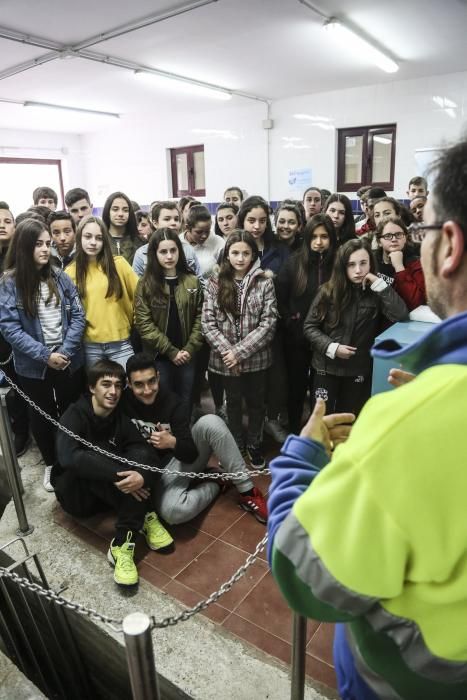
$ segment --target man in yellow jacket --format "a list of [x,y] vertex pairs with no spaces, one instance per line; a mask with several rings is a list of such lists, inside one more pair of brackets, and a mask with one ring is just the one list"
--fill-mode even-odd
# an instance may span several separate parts
[[366,404],[347,441],[337,447],[328,466],[332,445],[345,439],[351,416],[324,416],[324,405],[321,401],[299,437],[290,435],[281,454],[271,465],[273,481],[269,502],[269,555],[273,573],[290,606],[303,615],[337,623],[334,649],[335,665],[341,697],[347,700],[403,699],[410,700],[457,700],[467,698],[467,525],[465,498],[467,491],[467,442],[465,438],[465,399],[467,388],[467,140],[445,150],[437,164],[433,193],[425,208],[425,223],[417,227],[423,238],[421,253],[429,304],[444,321],[417,342],[402,351],[393,340],[373,352],[393,360],[418,377],[395,391],[376,396]]

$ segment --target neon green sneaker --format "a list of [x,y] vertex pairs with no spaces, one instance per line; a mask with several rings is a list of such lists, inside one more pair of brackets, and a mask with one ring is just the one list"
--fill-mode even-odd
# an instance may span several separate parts
[[170,548],[173,549],[173,544],[174,540],[170,534],[160,522],[156,513],[154,512],[150,512],[146,514],[142,530],[141,531],[145,536],[148,547],[152,550],[156,551],[165,550]]
[[135,543],[131,541],[132,532],[128,532],[126,542],[120,546],[115,546],[112,541],[107,556],[108,561],[114,568],[114,580],[118,585],[125,586],[135,586],[138,582],[138,572],[134,560]]

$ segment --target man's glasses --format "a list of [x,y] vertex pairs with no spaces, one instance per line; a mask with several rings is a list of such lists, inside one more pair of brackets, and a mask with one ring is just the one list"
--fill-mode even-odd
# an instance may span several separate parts
[[402,232],[398,232],[396,233],[392,233],[382,234],[380,238],[386,241],[390,241],[394,239],[399,240],[405,237],[406,234]]
[[424,238],[426,234],[426,231],[431,230],[442,229],[443,225],[443,222],[436,222],[435,224],[429,225],[422,223],[415,223],[411,224],[410,229],[411,236],[414,241],[421,242]]

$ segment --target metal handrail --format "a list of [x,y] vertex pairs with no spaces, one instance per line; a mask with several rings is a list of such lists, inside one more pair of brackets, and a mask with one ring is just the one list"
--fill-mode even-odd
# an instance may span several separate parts
[[24,536],[31,534],[35,528],[28,523],[28,521],[22,497],[23,490],[19,466],[14,445],[11,427],[6,400],[7,391],[0,391],[0,443],[2,451],[7,475],[18,520],[19,527],[16,531],[17,535]]

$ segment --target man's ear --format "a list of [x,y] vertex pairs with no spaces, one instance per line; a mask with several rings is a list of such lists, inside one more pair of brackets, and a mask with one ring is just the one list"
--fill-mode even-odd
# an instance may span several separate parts
[[443,277],[448,278],[458,270],[463,260],[465,249],[464,233],[458,224],[451,220],[444,223],[442,230],[443,239],[441,243],[440,249],[443,255],[443,259],[440,264],[440,271]]

